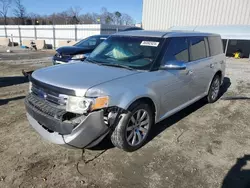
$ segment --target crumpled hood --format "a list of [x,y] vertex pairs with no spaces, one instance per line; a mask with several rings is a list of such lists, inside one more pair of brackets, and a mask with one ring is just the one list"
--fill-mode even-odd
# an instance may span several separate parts
[[83,62],[78,62],[74,63],[53,66],[40,69],[32,73],[32,78],[40,82],[54,86],[66,89],[74,90],[77,96],[84,96],[87,90],[92,87],[110,81],[123,77],[138,73],[137,71],[133,71],[114,67],[103,66],[91,63]]
[[61,47],[56,50],[59,54],[67,55],[71,55],[82,54],[87,52],[88,53],[94,50],[91,48],[84,47],[70,46],[63,46],[65,47]]

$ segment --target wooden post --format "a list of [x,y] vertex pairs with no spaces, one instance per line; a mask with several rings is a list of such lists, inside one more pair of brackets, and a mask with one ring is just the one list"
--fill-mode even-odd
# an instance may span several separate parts
[[37,30],[35,25],[34,27],[34,35],[36,41],[37,39]]
[[75,41],[77,41],[77,25],[75,25]]
[[14,45],[13,38],[13,34],[11,34],[11,40],[12,48]]
[[8,37],[7,34],[7,30],[6,26],[4,26],[5,34],[6,39]]
[[20,46],[22,46],[22,42],[21,31],[20,24],[18,27],[19,36],[19,40]]
[[55,30],[55,26],[53,24],[53,47],[55,50],[56,46],[56,41]]

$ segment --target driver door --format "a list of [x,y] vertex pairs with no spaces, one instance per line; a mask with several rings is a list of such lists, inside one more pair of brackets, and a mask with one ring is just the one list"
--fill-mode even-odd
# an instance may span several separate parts
[[[190,86],[192,83],[192,74],[190,74],[190,70],[188,68],[184,70],[161,70],[161,76],[163,79],[161,80],[160,89],[161,112],[164,114],[169,113],[184,104],[188,102],[192,96],[192,89]],[[162,60],[162,64],[164,64],[173,61],[180,61],[188,63],[189,61],[189,52],[188,41],[186,37],[177,37],[175,38],[171,38],[165,54]]]

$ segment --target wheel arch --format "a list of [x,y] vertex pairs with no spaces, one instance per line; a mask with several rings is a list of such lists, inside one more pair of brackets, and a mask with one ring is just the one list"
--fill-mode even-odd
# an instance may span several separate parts
[[[220,77],[221,80],[222,78],[222,71],[220,70],[218,70],[215,74],[213,78],[217,75],[221,76]],[[211,83],[210,82],[210,84],[211,84]]]
[[216,75],[220,75],[219,76],[221,80],[221,85],[223,81],[222,78],[222,71],[221,70],[217,70],[219,71],[215,72],[214,76],[212,78],[209,83],[208,87],[207,88],[207,94],[209,91],[209,89],[213,80]]
[[156,121],[157,113],[157,108],[155,103],[151,98],[147,96],[142,96],[144,97],[140,97],[131,102],[127,107],[127,111],[128,110],[132,108],[136,105],[140,103],[144,103],[149,105],[151,108],[154,114],[153,113],[154,117],[154,121]]

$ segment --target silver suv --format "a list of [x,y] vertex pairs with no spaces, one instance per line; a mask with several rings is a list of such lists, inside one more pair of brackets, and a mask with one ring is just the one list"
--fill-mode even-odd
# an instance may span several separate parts
[[145,142],[154,124],[168,117],[202,98],[206,98],[209,103],[213,103],[218,99],[225,72],[225,57],[221,39],[219,35],[205,33],[181,32],[128,31],[111,36],[97,47],[85,61],[45,68],[35,71],[32,75],[30,81],[30,91],[25,101],[27,112],[27,117],[32,127],[44,138],[54,143],[75,148],[87,148],[92,147],[99,143],[105,136],[110,135],[111,140],[114,145],[126,151],[133,151],[141,147]]

